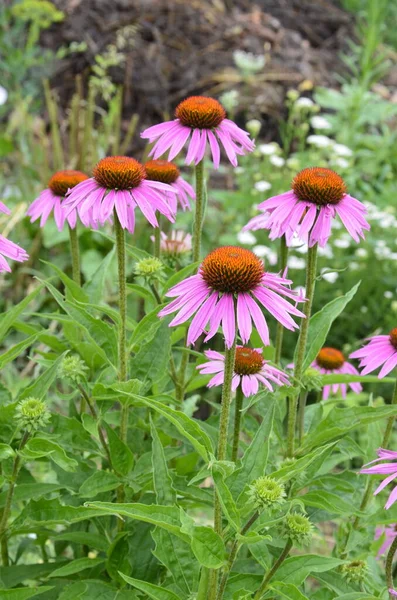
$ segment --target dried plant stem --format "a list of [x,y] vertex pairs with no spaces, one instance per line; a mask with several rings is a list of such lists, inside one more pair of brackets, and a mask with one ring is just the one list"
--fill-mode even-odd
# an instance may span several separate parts
[[[306,295],[307,301],[304,305],[303,311],[305,316],[301,323],[300,333],[297,346],[297,357],[295,365],[294,376],[298,386],[301,379],[306,349],[311,312],[315,287],[317,259],[317,243],[314,246],[308,249],[306,273]],[[295,441],[295,433],[297,414],[297,409],[299,394],[290,397],[288,419],[287,448],[287,455],[291,457],[294,453]]]

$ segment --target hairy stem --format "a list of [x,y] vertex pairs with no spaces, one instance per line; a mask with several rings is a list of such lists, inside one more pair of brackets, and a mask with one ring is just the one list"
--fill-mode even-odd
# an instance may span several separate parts
[[[278,321],[277,326],[275,344],[275,356],[274,360],[276,364],[280,364],[282,352],[283,337],[284,331],[284,326]],[[279,262],[278,267],[281,273],[283,273],[287,265],[288,256],[289,250],[286,244],[286,240],[284,234],[280,239]]]
[[241,386],[241,383],[236,390],[235,405],[234,428],[233,438],[232,453],[232,461],[236,462],[238,455],[240,436],[241,423],[242,415],[243,400],[244,398]]
[[98,414],[96,410],[95,405],[91,397],[87,393],[84,388],[81,384],[77,383],[77,386],[85,401],[88,406],[93,417],[96,422],[98,429],[98,433],[100,440],[102,446],[104,450],[111,468],[113,471],[113,467],[109,448],[105,437],[99,421]]
[[204,212],[204,163],[202,159],[195,167],[196,192],[195,214],[193,228],[193,262],[200,261],[202,229]]
[[69,233],[70,247],[72,262],[72,277],[75,282],[81,287],[81,280],[80,259],[79,244],[77,232],[77,223],[75,228],[69,227]]
[[9,486],[6,497],[5,503],[0,522],[0,538],[2,562],[3,567],[9,566],[8,542],[7,537],[7,530],[8,520],[10,515],[13,496],[17,480],[21,466],[21,458],[19,453],[26,444],[30,436],[29,432],[25,431],[19,446],[18,451],[14,459],[12,472]]
[[[299,385],[302,374],[302,370],[306,351],[308,332],[315,287],[317,256],[317,243],[314,246],[308,249],[306,275],[306,295],[307,301],[304,305],[303,311],[305,316],[301,323],[300,333],[297,348],[297,356],[294,373],[294,377]],[[297,416],[297,409],[299,394],[290,398],[289,406],[288,421],[287,446],[287,455],[291,457],[294,453],[296,420]]]
[[300,445],[301,443],[303,438],[304,432],[304,419],[306,403],[308,394],[307,390],[302,390],[300,394],[299,401],[299,409],[298,432],[298,441]]
[[160,258],[161,254],[161,249],[160,244],[161,238],[160,221],[160,217],[158,217],[159,224],[158,227],[154,227],[154,255],[156,258]]
[[386,559],[386,580],[388,589],[392,589],[393,587],[393,568],[392,570],[394,556],[397,549],[397,537],[395,537],[391,545]]
[[268,584],[281,565],[287,557],[292,547],[292,542],[289,538],[284,549],[277,560],[267,574],[263,580],[261,585],[255,595],[253,600],[260,600],[267,588]]

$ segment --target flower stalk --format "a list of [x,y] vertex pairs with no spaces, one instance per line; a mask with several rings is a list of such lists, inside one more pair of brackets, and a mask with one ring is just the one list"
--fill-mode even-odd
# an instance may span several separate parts
[[[275,364],[280,364],[282,352],[283,337],[284,331],[284,326],[278,321],[277,326],[275,344],[275,359],[274,357]],[[288,257],[289,251],[286,241],[285,234],[280,239],[279,262],[279,270],[282,275],[287,266]]]
[[238,455],[240,435],[242,415],[243,400],[244,398],[242,390],[241,385],[239,385],[236,391],[235,404],[234,429],[233,435],[232,454],[232,461],[236,462]]
[[387,554],[385,570],[386,570],[386,580],[388,589],[393,589],[393,561],[397,548],[397,537],[395,537],[390,547],[388,554]]
[[[305,317],[302,321],[300,331],[297,348],[297,357],[295,365],[294,377],[299,384],[301,379],[306,349],[310,319],[315,287],[317,260],[317,243],[308,249],[307,259],[306,280],[306,294],[307,302],[303,305],[303,310]],[[294,453],[295,441],[295,433],[297,414],[297,409],[299,394],[290,398],[288,418],[287,449],[287,455],[291,457]],[[304,409],[303,407],[301,419],[304,418]]]
[[195,214],[193,228],[193,262],[200,261],[202,229],[204,213],[204,161],[202,160],[195,166],[195,179],[196,193]]
[[81,278],[80,259],[79,244],[77,232],[77,223],[75,228],[68,226],[69,230],[69,234],[70,246],[72,262],[72,277],[75,282],[81,287]]
[[260,600],[265,592],[267,588],[268,584],[274,575],[287,557],[292,547],[292,542],[289,538],[282,552],[277,560],[267,574],[263,580],[261,585],[255,594],[254,600]]

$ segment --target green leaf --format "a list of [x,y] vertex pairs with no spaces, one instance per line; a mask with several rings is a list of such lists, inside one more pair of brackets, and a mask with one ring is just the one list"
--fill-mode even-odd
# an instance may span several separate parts
[[115,255],[115,245],[112,249],[103,260],[89,281],[86,282],[84,286],[84,291],[87,293],[90,303],[99,304],[103,300],[106,277],[108,276],[108,272]]
[[131,570],[129,559],[130,550],[128,540],[128,534],[122,531],[115,539],[108,549],[107,554],[106,569],[110,577],[116,581],[124,585],[124,580],[119,576],[120,568],[124,572],[127,570],[130,574]]
[[41,284],[32,292],[27,296],[18,304],[0,316],[0,342],[2,341],[10,328],[23,312],[28,305],[36,298],[43,288],[45,284]]
[[134,579],[120,572],[120,576],[129,584],[135,587],[146,594],[146,595],[155,600],[183,600],[173,592],[162,587],[149,583],[140,580]]
[[58,267],[55,264],[42,260],[41,261],[55,271],[67,290],[70,294],[73,299],[80,302],[85,303],[88,301],[88,296],[83,290],[74,280],[69,277]]
[[104,563],[106,559],[102,558],[95,558],[91,559],[87,557],[76,559],[70,562],[66,565],[59,568],[52,572],[49,576],[50,578],[55,577],[64,577],[72,575],[80,572],[84,570],[89,569]]
[[310,465],[325,455],[325,458],[335,445],[335,442],[316,449],[293,462],[292,463],[270,474],[281,481],[288,481],[295,477],[304,471],[307,471]]
[[131,292],[135,295],[137,295],[144,299],[149,301],[156,305],[158,311],[157,302],[157,301],[152,291],[142,286],[137,284],[133,284],[129,283],[126,287],[127,287],[127,293]]
[[321,377],[322,385],[327,385],[335,383],[350,383],[354,382],[371,383],[386,383],[395,384],[395,378],[391,377],[385,377],[380,380],[378,376],[374,375],[375,376],[369,375],[363,376],[351,374],[336,374],[324,375]]
[[278,581],[282,581],[284,583],[290,583],[298,586],[302,584],[306,577],[312,573],[319,573],[328,571],[344,563],[345,561],[332,557],[320,556],[308,554],[309,555],[294,556],[286,559],[279,569],[276,574]]
[[247,485],[251,484],[257,478],[265,474],[268,459],[270,438],[272,431],[275,407],[275,402],[273,398],[266,398],[266,407],[263,412],[263,417],[262,422],[255,435],[251,443],[245,452],[241,462],[241,467],[236,470],[228,480],[228,484],[233,494],[237,495],[241,493]]
[[167,463],[165,458],[164,449],[162,445],[158,434],[153,422],[150,418],[151,435],[152,439],[152,462],[154,487],[157,503],[163,505],[171,505],[175,503],[176,499],[176,494],[172,484],[172,480],[168,470]]
[[84,481],[79,490],[79,496],[87,498],[91,498],[101,493],[115,489],[121,484],[117,476],[110,472],[101,470],[96,472],[90,477]]
[[88,506],[101,511],[105,513],[122,516],[152,524],[165,529],[190,544],[190,538],[186,533],[182,533],[181,528],[179,509],[174,506],[146,505],[137,503],[125,504],[121,504],[101,502],[91,502]]
[[191,549],[202,566],[213,569],[217,569],[224,565],[225,561],[225,548],[222,539],[212,528],[203,526],[195,526],[192,531]]
[[298,497],[303,501],[305,505],[323,509],[328,512],[343,515],[347,515],[352,514],[361,517],[365,515],[359,509],[354,506],[353,502],[346,502],[338,495],[323,489],[321,490],[314,490]]
[[241,522],[238,510],[228,485],[224,480],[221,473],[213,468],[212,473],[218,497],[224,513],[228,521],[235,531],[239,531],[241,528]]
[[214,451],[211,440],[207,434],[201,428],[197,422],[181,412],[173,409],[153,399],[140,396],[124,392],[120,388],[120,392],[131,398],[134,402],[151,408],[171,422],[178,430],[191,444],[202,458],[209,463],[209,455],[214,453]]
[[286,584],[278,581],[271,584],[270,588],[276,591],[280,594],[281,598],[284,598],[288,600],[309,600],[307,596],[302,593],[295,585],[291,584]]
[[190,546],[164,529],[156,528],[152,533],[152,537],[156,545],[155,549],[153,553],[157,558],[170,572],[182,598],[186,598],[190,596],[193,589],[195,589],[199,573],[199,565],[192,551]]
[[1,600],[27,600],[30,598],[34,597],[51,590],[55,588],[49,586],[43,586],[39,588],[17,588],[6,590],[8,589],[0,589],[0,596]]
[[124,476],[128,475],[134,464],[134,457],[128,446],[123,442],[112,428],[105,422],[103,422],[107,434],[109,449],[113,466],[116,472]]
[[[324,344],[332,324],[336,318],[340,315],[346,306],[352,299],[356,293],[361,282],[358,282],[346,295],[338,297],[330,302],[310,318],[308,335],[305,359],[301,371],[305,371],[315,359],[318,353]],[[297,349],[295,349],[294,361],[296,364],[297,356]]]
[[0,369],[5,368],[3,367],[12,361],[21,354],[25,349],[34,344],[35,341],[37,340],[38,334],[35,334],[10,347],[7,351],[0,355]]
[[160,318],[158,316],[158,312],[167,304],[163,304],[158,306],[152,311],[145,315],[141,321],[137,325],[133,332],[129,342],[128,346],[130,350],[141,345],[144,342],[148,343],[153,339],[157,332],[160,326],[161,322]]
[[15,453],[11,446],[8,446],[10,445],[4,443],[0,443],[0,461],[6,460],[8,458],[15,456]]
[[[13,495],[13,501],[18,502],[40,498],[48,494],[53,493],[60,490],[63,486],[58,484],[44,483],[27,483],[29,484],[20,483],[15,487]],[[4,507],[6,502],[7,492],[2,492],[0,495],[0,508]]]
[[140,380],[148,387],[154,382],[156,382],[167,373],[171,348],[171,331],[166,320],[162,320],[152,340],[144,344],[142,344],[137,354],[130,360],[130,372],[134,373],[134,377]]
[[11,528],[16,529],[21,526],[26,525],[42,524],[46,526],[53,524],[68,524],[75,523],[98,516],[102,516],[106,515],[110,512],[84,506],[75,507],[62,505],[58,499],[47,500],[41,499],[36,501],[33,500],[28,503],[20,514],[16,518],[13,522]]
[[67,531],[59,534],[54,537],[54,541],[66,541],[72,543],[83,545],[102,551],[107,551],[109,544],[104,536],[99,534],[96,534],[84,531]]
[[49,389],[55,380],[57,376],[59,366],[63,360],[66,353],[64,353],[56,359],[51,366],[41,373],[39,377],[29,386],[22,391],[20,395],[20,400],[28,397],[33,397],[38,399],[42,399],[46,396]]
[[35,460],[44,456],[48,456],[59,466],[66,471],[74,471],[78,465],[77,461],[67,456],[63,448],[53,441],[44,438],[34,437],[28,441],[21,453],[21,456],[26,460]]

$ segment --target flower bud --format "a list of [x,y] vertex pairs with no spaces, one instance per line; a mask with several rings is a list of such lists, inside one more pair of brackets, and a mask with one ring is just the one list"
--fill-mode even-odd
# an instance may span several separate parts
[[66,356],[63,360],[59,370],[59,377],[62,378],[69,379],[74,382],[79,383],[85,379],[88,368],[84,362],[76,355],[71,356]]
[[136,275],[145,278],[148,282],[152,282],[156,280],[160,280],[163,275],[163,263],[158,258],[152,257],[142,259],[136,263],[134,271]]
[[250,119],[246,124],[246,128],[252,137],[255,138],[257,137],[260,131],[261,127],[261,122],[257,119]]
[[294,513],[291,513],[286,516],[282,526],[282,536],[292,541],[293,545],[298,546],[308,545],[311,541],[313,530],[309,519],[303,515]]
[[249,487],[249,495],[256,508],[263,509],[273,507],[284,502],[284,498],[286,495],[284,485],[276,480],[276,479],[269,476],[262,476],[253,482]]
[[368,570],[367,565],[364,561],[359,560],[355,560],[350,563],[341,565],[340,567],[340,571],[345,579],[349,582],[361,583],[364,580]]
[[20,401],[16,408],[16,412],[15,417],[20,428],[30,432],[34,431],[40,428],[44,428],[50,419],[50,414],[44,401],[38,399],[33,397],[29,397]]
[[318,370],[311,367],[309,367],[303,374],[301,382],[302,387],[309,391],[311,390],[320,391],[323,387],[322,383],[322,379],[321,375]]

